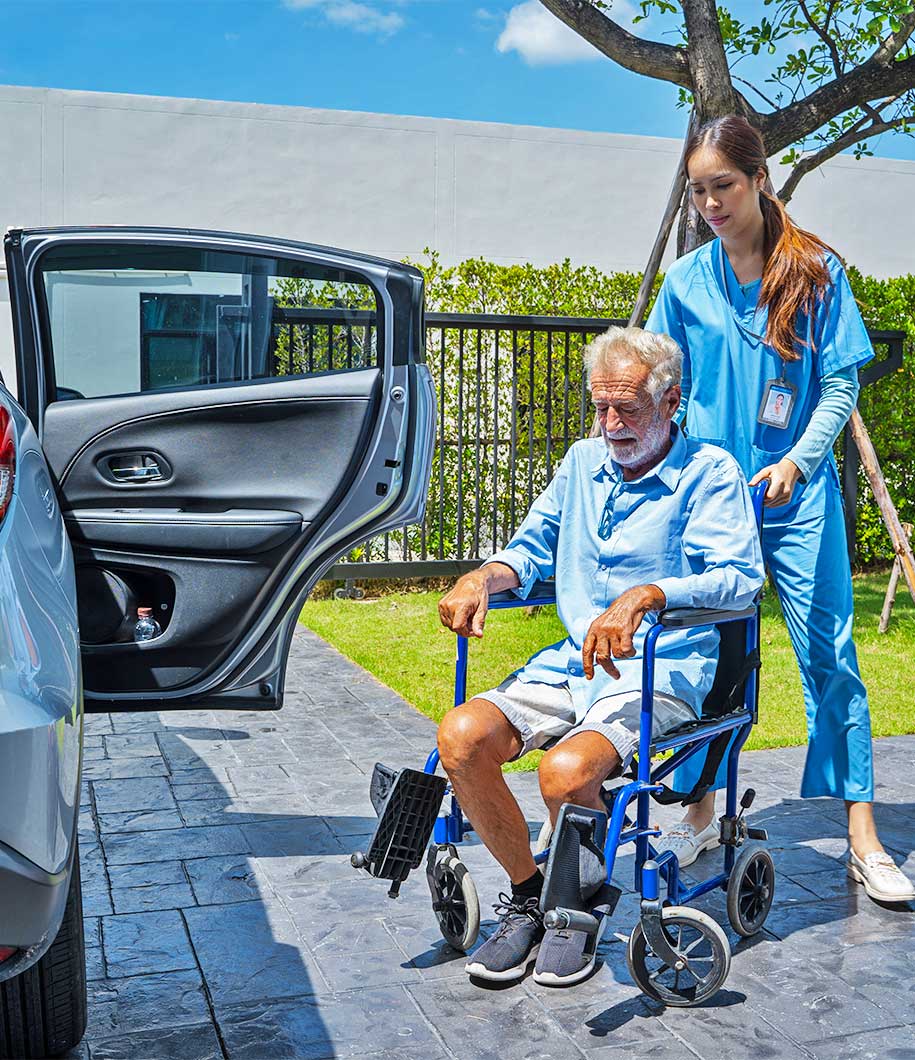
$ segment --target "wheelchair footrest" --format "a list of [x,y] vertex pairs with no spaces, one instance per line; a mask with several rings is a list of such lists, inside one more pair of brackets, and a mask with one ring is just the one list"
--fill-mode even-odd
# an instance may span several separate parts
[[540,904],[544,912],[556,909],[591,912],[594,895],[606,884],[604,850],[608,820],[607,814],[601,811],[565,803],[560,809],[553,835]]
[[370,796],[379,818],[367,850],[355,853],[351,859],[354,867],[366,869],[373,876],[399,883],[406,879],[410,871],[418,867],[424,855],[447,785],[445,778],[410,768],[395,771],[379,763],[375,767],[371,783]]

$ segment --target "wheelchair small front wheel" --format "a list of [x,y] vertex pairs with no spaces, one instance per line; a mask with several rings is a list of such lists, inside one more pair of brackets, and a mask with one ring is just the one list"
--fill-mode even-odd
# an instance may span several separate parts
[[684,968],[673,968],[653,953],[646,938],[641,921],[634,928],[627,947],[627,961],[632,978],[644,993],[671,1007],[687,1007],[697,1005],[715,994],[723,984],[729,972],[731,955],[728,940],[723,930],[710,916],[696,909],[674,906],[662,910],[662,926],[673,950],[684,958]]
[[729,920],[734,930],[742,936],[749,937],[761,930],[771,908],[775,887],[775,869],[773,860],[768,850],[760,847],[745,847],[737,858],[729,878],[727,890],[727,910]]
[[465,952],[472,947],[478,936],[480,924],[480,909],[477,891],[466,865],[456,856],[448,855],[435,863],[429,882],[433,906],[442,936],[454,949]]

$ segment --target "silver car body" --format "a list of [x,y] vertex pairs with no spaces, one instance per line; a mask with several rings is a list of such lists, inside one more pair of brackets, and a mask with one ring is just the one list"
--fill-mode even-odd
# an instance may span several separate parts
[[78,809],[82,718],[80,663],[73,558],[44,457],[31,424],[7,390],[0,386],[0,403],[12,416],[16,440],[16,472],[12,498],[0,528],[0,782],[0,945],[21,948],[18,955],[0,965],[0,980],[16,974],[39,957],[56,933],[65,903]]

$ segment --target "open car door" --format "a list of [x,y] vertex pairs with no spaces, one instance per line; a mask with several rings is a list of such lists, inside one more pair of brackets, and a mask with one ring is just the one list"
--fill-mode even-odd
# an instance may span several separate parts
[[[302,602],[319,577],[347,549],[368,537],[422,518],[434,436],[435,398],[424,355],[423,288],[420,272],[400,264],[326,248],[235,234],[167,229],[91,228],[12,231],[5,236],[21,403],[38,431],[75,553],[86,705],[91,710],[281,706],[288,647]],[[150,607],[162,632],[142,644],[133,640],[138,607]]]

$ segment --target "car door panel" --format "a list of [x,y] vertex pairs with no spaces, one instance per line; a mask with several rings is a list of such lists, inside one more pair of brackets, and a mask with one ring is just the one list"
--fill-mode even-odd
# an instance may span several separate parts
[[308,526],[298,513],[255,509],[233,509],[222,512],[201,512],[172,508],[144,508],[86,509],[67,512],[66,526],[72,540],[94,547],[110,547],[125,546],[140,550],[158,551],[166,538],[170,548],[183,553],[246,555],[267,551],[287,541]]
[[[352,373],[163,394],[62,401],[49,405],[45,414],[45,450],[50,467],[71,508],[124,506],[131,507],[173,507],[220,511],[231,501],[244,500],[244,506],[299,511],[303,520],[313,521],[365,446],[381,388],[381,373],[375,368]],[[113,455],[153,452],[163,456],[169,473],[158,481],[118,482],[108,476],[105,464]],[[269,503],[258,503],[257,497],[269,497]]]
[[[424,360],[421,280],[413,269],[343,252],[227,234],[147,230],[47,230],[6,236],[20,373],[27,412],[37,426],[74,548],[87,709],[218,706],[276,707],[281,704],[286,655],[300,604],[316,580],[346,549],[370,536],[422,516],[433,442],[434,392]],[[152,606],[162,633],[151,641],[134,643],[133,628],[139,606]]]

